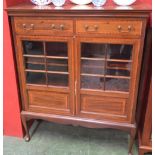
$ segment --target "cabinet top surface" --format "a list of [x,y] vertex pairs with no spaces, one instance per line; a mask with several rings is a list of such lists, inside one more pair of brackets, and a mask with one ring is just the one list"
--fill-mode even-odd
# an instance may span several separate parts
[[44,6],[39,6],[31,4],[33,3],[28,2],[26,3],[21,3],[17,5],[9,7],[6,9],[9,13],[11,12],[22,13],[20,12],[24,13],[33,12],[43,12],[50,13],[55,12],[59,13],[74,12],[80,13],[83,12],[98,12],[102,13],[113,12],[120,12],[118,13],[125,12],[135,12],[140,13],[147,12],[151,12],[152,8],[151,9],[151,5],[145,3],[140,3],[129,6],[120,6],[113,4],[107,4],[102,7],[96,8],[98,7],[93,6],[93,4],[85,5],[81,5],[83,6],[73,4],[67,1],[63,7],[54,7],[54,5],[52,4]]

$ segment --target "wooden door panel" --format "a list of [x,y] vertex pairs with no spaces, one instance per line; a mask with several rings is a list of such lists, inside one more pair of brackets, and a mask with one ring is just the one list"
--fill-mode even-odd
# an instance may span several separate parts
[[95,97],[91,96],[81,95],[81,111],[87,111],[91,113],[92,112],[102,114],[106,113],[110,115],[111,114],[115,114],[124,115],[125,113],[125,108],[127,100],[125,99],[116,98],[110,97]]
[[72,53],[73,47],[72,38],[68,37],[57,37],[53,38],[45,36],[39,36],[41,37],[33,36],[18,36],[17,39],[18,48],[17,53],[17,59],[19,63],[19,69],[21,78],[20,83],[21,87],[23,91],[23,96],[27,99],[22,101],[24,106],[27,107],[25,110],[39,112],[55,114],[68,115],[72,115],[74,112],[74,94],[72,93],[74,89],[74,79],[73,62],[73,58]]
[[69,95],[66,93],[58,93],[47,91],[49,92],[43,91],[34,91],[30,90],[29,92],[28,90],[29,102],[29,110],[31,110],[35,111],[37,109],[41,109],[41,112],[46,113],[47,111],[51,111],[52,114],[54,114],[57,112],[55,111],[60,111],[66,113],[66,112],[68,113],[70,112],[70,108]]
[[[99,119],[106,120],[116,120],[122,122],[132,122],[134,115],[133,111],[136,105],[136,99],[138,87],[140,68],[142,53],[140,53],[140,40],[136,39],[127,39],[97,38],[90,38],[78,37],[76,43],[77,47],[76,55],[78,59],[76,63],[77,77],[77,91],[78,93],[76,99],[77,114],[86,117]],[[104,94],[108,94],[108,96],[104,96]],[[103,95],[99,94],[103,93]]]
[[103,120],[106,119],[110,120],[114,120],[118,119],[122,121],[126,121],[127,116],[126,115],[126,111],[127,99],[123,98],[109,97],[86,95],[81,95],[80,99],[81,102],[79,111],[79,115],[83,117],[95,118],[99,120]]

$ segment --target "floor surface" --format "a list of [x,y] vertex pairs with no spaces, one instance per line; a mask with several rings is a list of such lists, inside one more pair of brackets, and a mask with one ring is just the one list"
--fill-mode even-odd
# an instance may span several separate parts
[[[39,125],[35,132],[32,132],[37,125],[36,121],[34,124],[31,129],[32,138],[31,138],[30,142],[25,142],[24,139],[21,139],[9,137],[4,136],[4,144],[3,148],[4,152],[4,155],[127,155],[128,153],[128,139],[129,135],[125,132],[120,131],[111,129],[91,129],[80,127],[76,127],[60,125],[43,121],[39,124]],[[136,145],[134,145],[134,154],[132,155],[138,155]]]

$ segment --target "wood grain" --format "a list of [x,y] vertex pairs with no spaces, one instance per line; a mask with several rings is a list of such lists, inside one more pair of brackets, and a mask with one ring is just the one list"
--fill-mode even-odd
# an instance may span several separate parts
[[[85,34],[89,35],[90,34],[94,34],[99,33],[97,34],[114,35],[131,35],[140,36],[142,31],[142,21],[138,20],[140,19],[134,20],[128,20],[120,19],[118,18],[117,20],[109,18],[104,18],[104,20],[96,20],[92,19],[86,20],[88,19],[78,20],[76,22],[76,32],[79,34]],[[120,26],[121,30],[118,29]],[[130,28],[132,29],[129,29]]]
[[[15,26],[15,30],[17,34],[26,35],[51,35],[59,34],[60,36],[63,35],[69,36],[72,35],[73,31],[73,21],[71,20],[66,20],[50,19],[51,18],[47,19],[37,18],[30,17],[32,18],[27,18],[25,17],[21,19],[20,17],[15,17],[14,19],[15,23],[14,21]],[[32,25],[33,23],[33,27],[31,27]],[[25,29],[24,27],[25,25]]]
[[[63,9],[58,9],[51,5],[41,7],[32,5],[31,3],[24,3],[11,7],[7,8],[8,13],[11,20],[12,31],[15,44],[16,53],[16,57],[18,64],[19,79],[23,109],[21,113],[23,120],[23,124],[28,135],[26,124],[26,121],[33,119],[41,119],[64,124],[80,125],[82,126],[94,128],[114,128],[124,130],[130,132],[130,137],[129,154],[132,154],[132,148],[135,136],[136,127],[135,118],[137,102],[137,97],[141,66],[145,33],[147,21],[149,16],[151,7],[147,6],[143,4],[131,6],[131,9],[122,9],[115,6],[105,6],[104,8],[98,9],[92,5],[88,5],[89,9],[80,9],[71,4],[64,5]],[[118,79],[127,78],[129,81],[129,88],[127,91],[113,90],[106,90],[104,85],[104,90],[83,89],[81,86],[81,61],[87,60],[81,56],[81,43],[91,43],[129,45],[133,47],[131,60],[119,59],[95,58],[95,61],[108,61],[117,63],[119,62],[130,63],[131,65],[130,75],[128,77],[116,75],[103,75],[99,80],[106,82],[106,77]],[[69,83],[67,87],[55,86],[48,86],[47,74],[45,85],[33,84],[26,83],[25,64],[25,58],[29,58],[60,59],[68,61],[68,69]],[[68,56],[48,56],[46,52],[46,47],[45,42],[65,42],[67,45]],[[44,46],[44,55],[26,55],[23,50],[22,43],[23,40],[34,41],[42,41]],[[46,74],[49,72],[47,69],[47,60],[45,60],[45,70],[42,71]],[[100,78],[101,74],[92,74],[92,75]],[[37,62],[31,59],[31,63],[37,64]],[[90,56],[88,61],[94,61]],[[32,71],[40,72],[40,70],[34,70]],[[90,65],[88,69],[92,69]]]

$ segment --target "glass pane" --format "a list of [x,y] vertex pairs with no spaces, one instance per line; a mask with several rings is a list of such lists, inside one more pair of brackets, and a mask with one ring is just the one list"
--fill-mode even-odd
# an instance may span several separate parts
[[107,48],[106,44],[98,43],[82,43],[81,46],[81,57],[97,58],[104,58],[105,56],[106,46]]
[[88,60],[81,60],[81,71],[82,73],[95,74],[100,74],[104,75],[105,73],[105,68],[104,70],[105,66],[105,61],[103,60],[96,61]]
[[35,64],[31,64],[27,63],[26,65],[26,69],[35,70],[45,70],[45,65]]
[[107,69],[106,71],[106,75],[120,76],[124,76],[129,77],[130,75],[130,71],[125,70],[113,69]]
[[46,52],[48,56],[62,56],[67,57],[68,55],[68,51],[67,53],[68,50],[67,43],[61,42],[46,42]]
[[27,83],[30,84],[36,84],[45,85],[46,83],[46,77],[45,73],[39,73],[31,72],[27,72],[26,75],[27,79],[26,77],[27,81]]
[[47,74],[48,78],[48,85],[59,86],[68,86],[68,75],[58,74]]
[[38,41],[23,41],[22,44],[23,42],[23,46],[24,54],[33,55],[44,55],[43,44],[42,42]]
[[123,60],[121,59],[127,60],[131,60],[133,47],[132,45],[128,45],[116,44],[108,44],[107,47],[107,58],[110,59],[119,59]]
[[104,78],[103,77],[99,77],[87,76],[81,76],[81,87],[87,89],[99,89],[104,90]]
[[131,64],[130,62],[107,62],[106,65],[106,75],[110,75],[121,76],[130,76]]
[[43,58],[38,58],[30,57],[26,57],[25,59],[25,63],[29,63],[33,64],[31,63],[36,64],[45,64],[45,59]]
[[96,43],[81,43],[81,88],[90,89],[95,89],[113,91],[129,91],[130,74],[132,62],[131,60],[132,58],[133,45],[116,44]]
[[105,90],[112,91],[125,91],[125,92],[129,91],[129,80],[128,79],[124,79],[110,78],[106,78],[105,86]]
[[47,59],[47,70],[50,71],[57,71],[68,72],[68,60],[62,59]]

